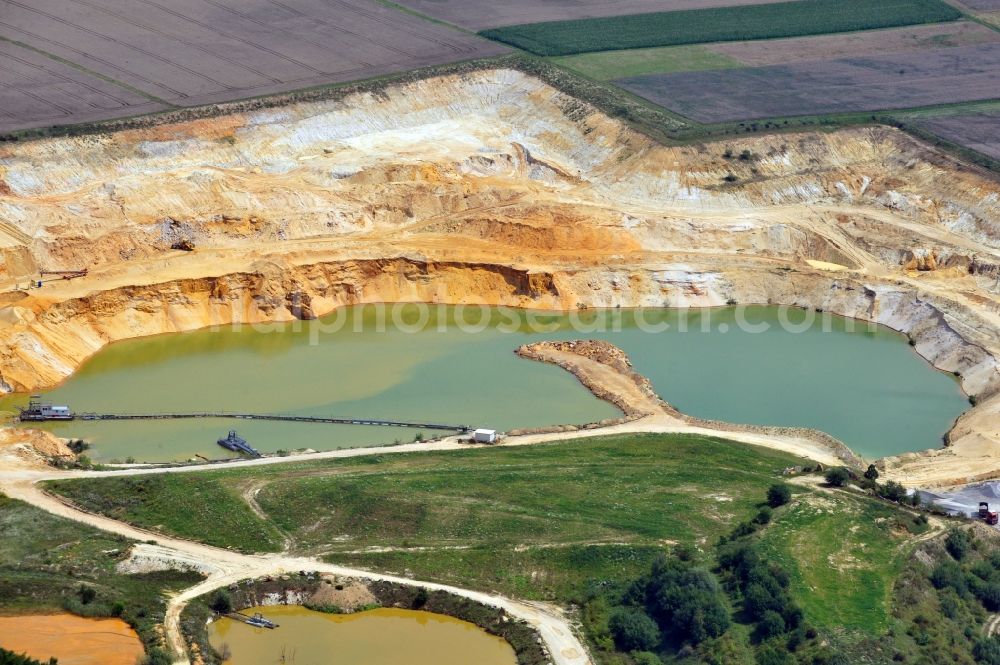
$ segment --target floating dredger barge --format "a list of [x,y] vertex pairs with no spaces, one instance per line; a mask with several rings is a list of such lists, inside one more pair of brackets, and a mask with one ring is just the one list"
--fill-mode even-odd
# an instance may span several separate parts
[[227,437],[218,439],[217,443],[221,446],[231,451],[248,455],[254,457],[261,457],[262,455],[259,451],[249,445],[247,441],[238,435],[235,430],[230,430]]
[[32,395],[27,407],[17,407],[19,411],[18,420],[28,422],[59,421],[70,421],[75,419],[75,415],[68,406],[60,405],[53,405],[50,403],[40,401],[40,395]]

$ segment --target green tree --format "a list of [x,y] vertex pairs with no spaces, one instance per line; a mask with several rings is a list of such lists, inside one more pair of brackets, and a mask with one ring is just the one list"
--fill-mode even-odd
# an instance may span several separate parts
[[828,470],[825,475],[825,480],[830,486],[837,487],[845,487],[851,478],[850,472],[845,467],[835,467]]
[[898,483],[893,481],[888,481],[884,485],[878,486],[877,491],[878,495],[888,500],[899,503],[907,501],[907,491],[905,487]]
[[659,644],[661,637],[659,627],[645,612],[638,608],[630,607],[624,607],[616,610],[611,616],[608,623],[609,629],[616,645],[621,651],[648,651],[654,648]]
[[89,586],[81,585],[78,590],[77,594],[82,604],[87,605],[94,601],[96,597],[96,590]]
[[869,480],[874,481],[878,479],[880,475],[877,469],[874,464],[870,464],[867,469],[864,473],[864,477]]
[[756,659],[757,665],[792,665],[794,661],[791,655],[782,647],[772,644],[768,644],[760,649],[757,654]]
[[755,620],[762,620],[768,612],[775,612],[782,609],[782,604],[776,593],[770,589],[763,583],[754,581],[747,586],[744,595],[744,607],[748,615]]
[[212,610],[220,614],[227,614],[233,611],[233,605],[231,597],[227,590],[221,589],[214,594],[210,603],[210,606]]
[[762,641],[783,634],[786,630],[786,626],[784,618],[776,612],[772,611],[766,611],[757,626],[757,635]]
[[636,583],[628,594],[635,600],[644,604],[650,616],[654,618],[664,632],[668,632],[678,640],[697,644],[706,639],[720,636],[728,630],[730,623],[729,609],[715,576],[709,571],[693,567],[688,563],[662,557],[654,562],[650,574]]
[[791,491],[788,485],[782,483],[772,485],[767,492],[767,502],[770,507],[775,508],[785,505],[791,500]]
[[959,561],[965,558],[972,546],[972,544],[967,532],[959,529],[952,529],[946,538],[945,543],[946,549],[953,558]]
[[40,661],[29,657],[23,654],[18,654],[0,647],[0,665],[57,665],[57,659],[52,658],[47,661]]
[[976,590],[976,596],[987,610],[991,612],[1000,612],[1000,583],[994,582],[990,582],[979,586]]
[[992,637],[983,639],[977,642],[973,650],[973,655],[977,662],[983,665],[1000,665],[1000,637],[994,636]]
[[142,662],[142,665],[171,665],[173,661],[172,657],[164,649],[157,647],[152,647]]
[[953,561],[943,561],[934,568],[929,578],[936,589],[952,588],[958,595],[964,595],[967,590],[967,586],[965,576],[960,566]]

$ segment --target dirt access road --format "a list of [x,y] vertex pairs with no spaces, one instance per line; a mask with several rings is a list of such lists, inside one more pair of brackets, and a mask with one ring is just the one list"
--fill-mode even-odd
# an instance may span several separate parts
[[[73,477],[81,474],[51,473],[39,472],[35,480],[1,478],[0,488],[8,496],[19,499],[53,514],[138,541],[153,541],[160,549],[161,558],[168,558],[172,552],[179,563],[197,561],[208,576],[205,581],[184,591],[169,601],[164,626],[168,642],[176,657],[175,664],[189,663],[185,642],[180,629],[180,616],[189,601],[215,589],[229,585],[240,580],[307,570],[372,581],[386,581],[444,591],[505,610],[510,615],[527,621],[536,629],[544,641],[556,665],[590,665],[591,661],[585,649],[560,611],[555,607],[539,603],[523,603],[500,596],[333,565],[310,558],[291,557],[280,554],[266,555],[247,555],[153,533],[111,519],[81,511],[42,491],[35,483],[44,478]],[[134,475],[162,472],[166,469],[122,471],[118,473]]]

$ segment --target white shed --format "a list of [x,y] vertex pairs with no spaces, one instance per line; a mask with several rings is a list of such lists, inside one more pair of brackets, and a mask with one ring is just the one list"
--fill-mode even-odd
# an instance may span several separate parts
[[496,430],[486,429],[477,429],[474,431],[473,438],[474,442],[479,443],[495,443],[497,439],[497,434]]

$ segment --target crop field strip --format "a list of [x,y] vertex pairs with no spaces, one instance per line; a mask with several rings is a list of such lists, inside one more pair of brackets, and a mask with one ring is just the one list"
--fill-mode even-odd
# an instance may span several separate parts
[[507,0],[500,2],[489,0],[403,0],[398,3],[422,14],[472,30],[480,30],[518,24],[606,17],[669,11],[678,11],[742,5],[756,5],[788,1],[784,0],[544,0]]
[[733,70],[719,70],[634,77],[617,81],[625,89],[684,116],[708,123],[795,116],[900,109],[997,98],[1000,87],[1000,43],[938,49],[876,57],[823,60],[784,65]]
[[989,43],[1000,43],[1000,33],[977,23],[962,21],[827,35],[786,38],[762,41],[728,42],[699,45],[687,45],[589,53],[553,58],[557,64],[595,79],[604,81],[641,75],[782,64],[796,61],[869,56]]
[[940,48],[948,48],[1000,42],[1000,33],[977,23],[963,20],[953,22],[828,35],[786,38],[773,40],[711,44],[703,47],[713,52],[736,60],[748,66],[776,65],[808,60],[822,60],[887,55],[892,53],[925,52]]
[[959,0],[962,5],[973,10],[984,11],[1000,11],[1000,0]]
[[12,43],[0,41],[0,57],[5,65],[0,70],[0,131],[6,127],[39,125],[95,119],[114,113],[136,114],[162,110],[166,107],[140,94],[77,70],[72,67]]
[[[17,57],[43,69],[30,80],[21,76],[0,88],[0,131],[47,124],[64,123],[141,113],[174,106],[193,106],[376,76],[426,66],[504,53],[505,47],[382,5],[372,0],[177,0],[0,0],[0,41],[8,49],[25,46]],[[8,65],[3,74],[7,77],[17,76]]]
[[737,41],[835,33],[957,20],[962,14],[956,9],[938,0],[799,0],[781,3],[640,14],[602,18],[517,25],[481,31],[482,35],[540,55],[553,56],[590,52],[724,41]]
[[995,159],[1000,159],[1000,111],[978,113],[963,114],[920,121],[918,125],[943,138],[986,155]]

